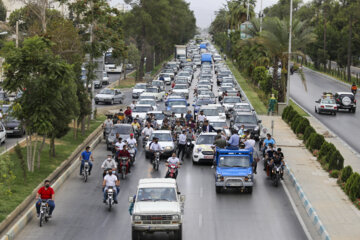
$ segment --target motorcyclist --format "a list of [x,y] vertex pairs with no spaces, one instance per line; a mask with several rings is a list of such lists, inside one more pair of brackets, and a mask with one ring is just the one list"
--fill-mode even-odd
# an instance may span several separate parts
[[134,139],[134,135],[135,134],[131,133],[129,138],[126,140],[128,145],[128,146],[133,145],[134,145],[135,152],[135,156],[136,156],[137,150],[137,142],[135,138]]
[[106,134],[107,132],[108,134],[113,126],[113,120],[112,122],[111,117],[108,117],[103,124],[103,128],[104,130],[103,135],[105,140]]
[[112,186],[115,192],[114,197],[114,203],[116,204],[118,203],[117,199],[118,191],[118,187],[120,186],[120,182],[115,174],[114,175],[112,170],[109,170],[107,175],[105,175],[102,186],[103,186],[104,197],[103,202],[106,203],[107,195],[107,189]]
[[141,127],[138,121],[139,120],[135,118],[133,121],[133,123],[131,124],[135,132],[136,131],[140,132]]
[[135,107],[136,103],[137,102],[133,101],[132,102],[130,105],[131,110],[133,110]]
[[[167,168],[168,167],[173,164],[176,165],[177,168],[181,167],[180,166],[180,161],[178,157],[176,157],[176,153],[174,152],[173,152],[171,157],[169,158],[168,159],[166,163]],[[175,178],[177,178],[178,172],[179,171],[176,171]],[[167,173],[168,175],[168,172]]]
[[245,129],[245,126],[243,125],[242,124],[239,130],[238,129],[238,134],[241,138],[243,136],[245,132],[244,133]]
[[36,203],[37,218],[40,214],[40,211],[41,201],[46,199],[49,207],[49,217],[51,218],[53,211],[55,207],[54,199],[55,195],[54,189],[50,187],[50,182],[49,180],[45,180],[44,182],[44,186],[40,188],[37,192],[36,197],[38,200]]
[[153,132],[154,131],[150,124],[151,123],[147,123],[147,125],[142,131],[142,135],[143,137],[147,136],[151,136],[151,135]]
[[353,83],[351,87],[351,90],[354,95],[355,95],[357,91],[357,87],[355,83]]
[[168,124],[168,120],[166,118],[165,120],[164,118],[163,123],[161,127],[161,130],[171,130],[171,126]]
[[185,126],[186,124],[186,120],[183,115],[183,113],[181,113],[181,115],[179,119],[177,120],[179,121],[181,126]]
[[266,171],[266,168],[268,164],[268,161],[271,161],[274,155],[275,150],[273,144],[271,143],[269,143],[265,152],[264,165],[264,171]]
[[265,157],[265,153],[266,149],[270,143],[271,143],[273,147],[276,147],[276,143],[274,139],[272,138],[270,133],[267,133],[266,138],[265,140],[264,138],[263,145],[263,154]]
[[174,136],[176,140],[177,136],[181,134],[182,130],[183,127],[181,126],[179,121],[176,121],[176,124],[174,128]]
[[163,150],[162,146],[158,143],[158,138],[154,137],[153,141],[150,145],[150,147],[149,147],[152,154],[151,158],[151,162],[153,163],[155,155],[154,156],[154,152],[160,151],[159,152],[163,151]]
[[89,164],[89,175],[91,175],[91,172],[93,164],[92,165],[91,161],[93,162],[94,160],[92,154],[91,150],[90,152],[90,148],[88,145],[85,150],[85,151],[82,152],[79,159],[81,162],[80,171],[80,175],[82,175],[83,170],[85,161],[87,161]]
[[195,130],[196,126],[196,124],[193,118],[194,117],[191,117],[187,124],[187,127],[193,129],[191,130]]
[[110,169],[115,170],[117,169],[117,164],[114,159],[113,159],[111,154],[108,154],[107,159],[104,160],[101,166],[101,167],[104,171],[103,178],[106,174],[106,170]]
[[177,157],[180,158],[180,154],[182,153],[181,160],[183,161],[184,156],[185,152],[186,142],[187,138],[185,129],[184,131],[183,129],[182,132],[179,136],[178,141],[178,152]]
[[206,118],[206,116],[204,114],[203,110],[201,110],[199,115],[197,117],[197,121],[200,122],[204,122]]
[[120,158],[125,157],[127,157],[127,163],[126,161],[127,171],[129,173],[131,173],[130,168],[130,156],[131,158],[130,154],[127,149],[127,145],[124,145],[123,149],[120,151],[119,151],[118,155],[119,163],[118,168],[120,172],[122,162],[121,162]]
[[282,169],[282,171],[280,175],[280,177],[283,181],[283,174],[284,164],[285,166],[283,159],[278,153],[277,151],[274,151],[273,155],[272,162],[270,169],[270,173],[272,169],[275,165],[276,166],[280,165]]
[[132,115],[132,111],[130,106],[128,106],[124,113],[126,117],[126,119],[127,119],[129,123],[133,121]]
[[125,113],[124,115],[123,109],[120,109],[119,113],[117,114],[118,118],[119,121],[120,119],[120,122],[123,122],[125,118]]

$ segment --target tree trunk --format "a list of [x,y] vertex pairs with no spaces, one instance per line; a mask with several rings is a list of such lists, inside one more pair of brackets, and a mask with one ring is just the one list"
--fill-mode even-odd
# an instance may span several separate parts
[[[87,126],[86,130],[89,130],[90,128],[91,116],[89,115],[87,119]],[[95,118],[95,117],[94,116],[94,118]]]
[[81,122],[81,133],[83,137],[85,134],[85,117],[84,117]]
[[153,62],[154,64],[153,57],[153,51],[151,47],[150,46],[150,50],[149,48],[147,52],[146,56],[147,54],[146,68],[146,72],[151,72],[153,68]]
[[48,0],[43,0],[43,2],[41,8],[41,21],[43,33],[43,35],[45,35],[47,31],[46,16],[46,10],[48,7]]
[[[125,81],[126,77],[127,63],[125,62],[127,62],[125,58],[124,61],[124,69],[123,67],[124,71],[124,78],[123,78]],[[119,86],[120,84],[120,79],[119,81]]]
[[[326,19],[327,21],[326,17],[326,13],[324,10],[324,29],[323,44],[323,52],[324,66],[325,73],[326,71],[327,60],[326,55],[326,44],[327,32]],[[330,63],[331,65],[331,62]]]
[[26,151],[27,165],[28,171],[31,171],[31,163],[30,148],[30,141],[28,132],[26,129],[26,147],[27,153]]
[[77,127],[78,129],[77,124],[77,119],[74,119],[73,122],[74,126],[73,127],[74,135],[74,139],[77,139],[77,129],[78,131]]
[[52,136],[50,140],[51,151],[51,155],[52,157],[56,157],[55,142],[55,136]]
[[46,136],[45,134],[43,137],[43,138],[42,142],[38,150],[37,157],[38,158],[37,161],[37,168],[39,171],[40,167],[40,157],[41,159],[40,155],[42,151],[45,144]]
[[36,153],[37,145],[37,141],[38,143],[37,139],[37,135],[35,135],[34,139],[35,143],[34,141],[34,147],[32,151],[32,167],[31,171],[34,172],[35,162]]
[[351,82],[351,72],[352,48],[352,19],[353,17],[351,13],[350,12],[349,23],[349,28],[348,45],[347,62],[347,81],[350,82]]

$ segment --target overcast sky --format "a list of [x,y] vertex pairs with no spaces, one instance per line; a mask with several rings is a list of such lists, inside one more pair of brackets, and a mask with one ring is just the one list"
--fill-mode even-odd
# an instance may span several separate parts
[[[197,26],[202,27],[200,28],[208,27],[212,21],[214,17],[214,12],[221,8],[226,2],[226,0],[185,0],[190,3],[190,8],[194,11],[197,21]],[[263,0],[263,8],[265,8],[274,4],[279,0]],[[111,0],[111,5],[114,5],[119,3],[123,3],[123,0]],[[262,0],[257,0],[257,4],[255,10],[258,13],[260,10],[260,1]],[[302,0],[305,2],[311,1],[309,0]]]

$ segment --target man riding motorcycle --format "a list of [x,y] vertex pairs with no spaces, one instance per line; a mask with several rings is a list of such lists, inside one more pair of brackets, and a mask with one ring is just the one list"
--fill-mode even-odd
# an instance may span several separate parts
[[137,119],[136,118],[132,121],[134,122],[131,124],[135,133],[136,133],[138,137],[140,134],[141,127]]
[[107,134],[109,134],[111,130],[111,129],[113,126],[113,120],[112,122],[111,117],[108,117],[103,124],[103,129],[104,129],[103,133],[104,139],[106,138]]
[[115,192],[114,197],[114,203],[116,204],[118,203],[117,198],[118,192],[119,194],[118,187],[120,186],[120,182],[115,174],[114,175],[112,170],[109,170],[107,175],[104,178],[102,186],[103,187],[104,197],[103,202],[106,203],[107,195],[107,189],[112,186]]
[[80,171],[80,175],[82,175],[83,170],[85,161],[87,161],[89,164],[89,175],[91,175],[91,172],[93,164],[92,165],[91,161],[93,162],[94,160],[92,154],[91,150],[90,152],[90,148],[91,147],[87,146],[85,151],[82,152],[79,159],[81,162]]
[[142,139],[143,143],[143,146],[145,146],[145,143],[147,139],[146,138],[151,136],[154,130],[153,129],[150,124],[151,123],[147,123],[147,125],[142,131],[143,141]]
[[[166,163],[167,168],[168,167],[172,165],[176,165],[176,168],[179,168],[180,166],[180,162],[179,158],[176,157],[176,153],[174,152],[170,158],[169,157]],[[175,179],[177,178],[178,172],[177,170],[175,174]],[[168,170],[166,176],[167,177],[169,173],[169,172]]]
[[55,207],[54,199],[55,193],[53,189],[53,188],[50,187],[50,181],[45,179],[44,186],[39,189],[36,195],[36,199],[38,199],[35,206],[36,206],[37,216],[38,218],[40,214],[40,211],[41,201],[46,199],[49,207],[49,217],[51,218],[53,211]]
[[112,170],[116,170],[117,168],[117,164],[114,159],[113,159],[111,154],[108,154],[107,159],[104,160],[101,166],[102,169],[104,170],[103,177],[106,175],[107,170],[112,169]]
[[351,87],[351,90],[354,95],[355,95],[357,91],[357,87],[355,83],[353,83]]
[[151,163],[153,163],[155,155],[154,153],[157,152],[162,152],[163,150],[162,146],[158,143],[158,138],[154,137],[156,138],[154,138],[152,143],[150,143],[149,148],[151,152],[152,156],[151,157]]
[[124,113],[126,118],[127,122],[130,123],[133,121],[132,115],[132,111],[130,106],[128,106]]
[[130,162],[130,156],[131,158],[130,154],[127,149],[127,145],[124,145],[122,150],[120,152],[119,150],[118,157],[119,162],[118,167],[119,171],[121,170],[122,164],[122,160],[121,162],[120,158],[124,157],[128,158],[126,163],[127,169],[127,173],[131,173],[130,168],[131,167]]
[[128,146],[133,145],[135,150],[135,155],[136,157],[137,149],[137,142],[135,138],[134,139],[134,134],[132,133],[131,132],[130,136],[126,141],[128,145]]

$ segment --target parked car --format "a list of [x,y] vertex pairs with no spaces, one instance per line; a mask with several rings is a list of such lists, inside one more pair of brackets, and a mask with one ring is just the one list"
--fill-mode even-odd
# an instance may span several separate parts
[[122,103],[124,99],[124,95],[123,94],[120,90],[116,89],[112,89],[106,88],[102,90],[101,90],[99,94],[96,94],[95,99],[95,104],[98,104],[102,102],[105,103],[113,105],[115,103]]

